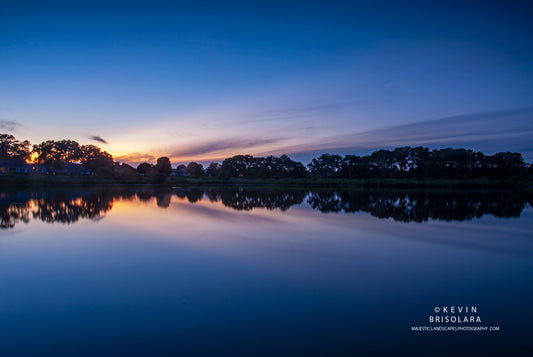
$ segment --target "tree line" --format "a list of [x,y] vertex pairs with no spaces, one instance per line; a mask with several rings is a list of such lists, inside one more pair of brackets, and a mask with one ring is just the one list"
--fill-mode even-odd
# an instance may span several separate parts
[[347,178],[356,179],[379,178],[456,178],[460,179],[525,177],[533,175],[533,165],[528,167],[519,152],[500,152],[493,155],[487,155],[472,150],[452,148],[430,150],[426,147],[402,147],[391,150],[379,150],[365,156],[352,155],[324,154],[312,159],[307,167],[286,155],[261,157],[255,157],[251,155],[235,155],[220,162],[212,162],[205,168],[201,163],[193,162],[182,164],[173,169],[169,157],[160,157],[154,165],[147,162],[139,164],[136,168],[124,163],[115,162],[110,154],[93,145],[81,145],[75,141],[69,140],[54,141],[50,140],[32,146],[28,140],[20,142],[14,136],[7,134],[0,134],[0,159],[14,159],[28,161],[31,157],[35,163],[58,168],[67,163],[78,162],[90,169],[96,174],[122,176],[131,176],[136,174],[166,176],[173,174],[191,177],[200,177],[204,176],[226,179],[235,177],[269,179],[317,177],[315,178]]
[[500,152],[493,155],[487,155],[472,150],[448,148],[431,150],[425,147],[410,147],[406,146],[390,150],[378,150],[367,156],[348,155],[342,156],[333,154],[324,154],[317,158],[314,158],[308,166],[310,174],[322,177],[365,178],[463,178],[468,179],[485,177],[498,178],[507,178],[523,175],[531,174],[532,166],[528,168],[520,153]]
[[[187,165],[180,165],[176,168],[183,171],[186,176],[195,177],[207,176],[225,179],[234,177],[255,178],[303,178],[307,177],[364,179],[373,178],[455,178],[459,179],[492,178],[502,179],[507,178],[533,176],[533,165],[527,166],[520,153],[502,152],[492,155],[488,155],[470,150],[449,148],[431,150],[425,147],[403,147],[392,150],[380,150],[366,156],[350,155],[324,154],[312,160],[306,167],[301,163],[290,159],[287,155],[262,157],[254,157],[250,155],[237,155],[223,160],[221,164],[214,162],[210,163],[205,170],[202,165],[192,161]],[[150,173],[166,174],[171,172],[170,160],[166,157],[158,158],[157,164],[153,166],[147,163],[141,164],[137,170],[142,173]]]
[[111,175],[113,171],[113,156],[94,145],[81,145],[77,142],[72,140],[63,140],[59,141],[49,140],[33,145],[27,140],[21,142],[12,135],[8,134],[0,134],[0,159],[29,161],[31,158],[37,164],[52,167],[56,169],[62,169],[65,164],[78,162],[92,171],[99,174],[106,175]]

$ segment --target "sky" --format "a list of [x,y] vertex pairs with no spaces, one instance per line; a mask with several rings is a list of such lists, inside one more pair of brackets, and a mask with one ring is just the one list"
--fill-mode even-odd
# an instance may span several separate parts
[[533,3],[525,1],[403,1],[399,2],[363,1],[170,1],[68,1],[0,1],[0,131],[37,144],[45,140],[73,139],[83,144],[96,144],[113,155],[116,160],[136,164],[168,155],[173,163],[220,161],[235,154],[270,155],[286,154],[305,163],[321,152],[364,155],[377,149],[424,145],[431,148],[462,147],[490,154],[501,151],[521,152],[528,163],[533,160]]

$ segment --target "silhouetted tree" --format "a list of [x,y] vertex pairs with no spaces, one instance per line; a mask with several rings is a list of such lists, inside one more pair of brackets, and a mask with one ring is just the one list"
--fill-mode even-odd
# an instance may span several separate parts
[[[379,150],[367,156],[360,157],[353,155],[346,155],[342,160],[341,176],[353,178],[398,177],[426,178],[452,178],[463,179],[484,177],[497,178],[509,178],[513,176],[525,175],[526,167],[520,153],[499,153],[487,157],[483,153],[470,150],[449,148],[430,151],[428,148],[420,147],[413,148],[409,147],[402,147],[392,150]],[[314,159],[312,171],[320,173],[319,169],[324,169],[324,165],[317,164],[318,160]]]
[[271,156],[267,158],[267,164],[262,166],[263,170],[266,171],[269,177],[280,178],[295,178],[304,177],[307,175],[307,171],[303,165],[299,162],[293,161],[289,156],[285,155],[281,155],[280,157],[275,157]]
[[113,169],[116,176],[121,177],[131,177],[135,176],[136,172],[136,169],[129,165],[128,164],[115,162]]
[[90,169],[97,174],[110,175],[114,172],[112,170],[113,166],[113,159],[111,155],[97,147],[93,145],[82,145],[81,148],[81,164]]
[[203,167],[202,165],[195,162],[191,162],[187,165],[186,170],[187,174],[191,177],[201,177],[203,174]]
[[206,176],[217,177],[220,171],[220,166],[218,163],[214,162],[213,162],[209,164],[206,170]]
[[246,171],[253,167],[253,163],[254,159],[251,155],[237,155],[226,159],[222,162],[220,175],[223,177],[241,177],[245,175]]
[[140,174],[148,174],[152,173],[152,165],[148,163],[140,163],[137,168],[137,172]]
[[57,168],[63,167],[65,163],[70,163],[79,161],[83,159],[84,152],[80,146],[76,141],[68,140],[55,141],[53,140],[49,140],[33,146],[33,153],[37,154],[36,160],[39,164],[48,165],[52,165]]
[[350,178],[357,179],[361,179],[370,178],[372,175],[373,170],[372,172],[373,167],[368,163],[364,162],[360,162],[362,163],[356,163],[350,166],[349,171],[348,177]]
[[155,167],[156,171],[160,174],[166,175],[168,176],[171,172],[172,171],[170,159],[167,157],[161,157],[157,159],[157,162]]
[[526,170],[526,165],[520,153],[516,153],[504,152],[500,152],[489,157],[489,171],[491,176],[499,178],[517,176]]
[[12,135],[8,134],[0,134],[0,159],[24,160],[28,160],[30,156],[30,142],[26,140],[26,141],[21,142]]
[[93,172],[101,174],[109,175],[113,174],[113,159],[110,154],[93,145],[86,145],[80,146],[76,141],[68,140],[55,141],[49,140],[33,146],[33,152],[36,156],[36,162],[43,165],[50,165],[57,169],[62,169],[66,163],[81,162],[81,164],[88,168]]
[[335,154],[322,154],[320,157],[312,159],[311,163],[308,164],[309,172],[313,175],[323,177],[335,177],[340,175],[342,168],[342,156]]
[[250,155],[236,155],[223,161],[220,172],[220,177],[226,178],[231,177],[265,178],[305,177],[307,173],[306,169],[301,163],[291,160],[286,154],[279,157],[272,156],[264,157],[254,157]]

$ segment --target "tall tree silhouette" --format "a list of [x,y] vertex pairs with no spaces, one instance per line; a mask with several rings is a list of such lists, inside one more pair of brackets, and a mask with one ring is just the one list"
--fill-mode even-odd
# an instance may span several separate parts
[[0,134],[0,159],[26,160],[28,160],[30,156],[30,142],[26,140],[26,141],[21,142],[12,135],[8,134]]
[[157,159],[157,162],[155,168],[157,172],[157,173],[168,176],[171,172],[172,171],[170,159],[167,157],[161,157]]

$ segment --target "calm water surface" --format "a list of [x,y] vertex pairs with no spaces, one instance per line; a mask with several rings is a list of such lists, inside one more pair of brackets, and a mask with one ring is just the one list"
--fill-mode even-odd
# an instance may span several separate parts
[[[126,188],[78,191],[26,192],[0,192],[0,356],[171,356],[208,355],[260,356],[455,355],[532,355],[531,328],[533,321],[533,215],[531,195],[519,192],[435,191],[333,191],[277,190],[265,188],[153,189]],[[500,331],[411,331],[412,327],[495,326]],[[430,315],[479,316],[481,323],[430,323]],[[476,313],[434,313],[436,307],[476,307]]]

